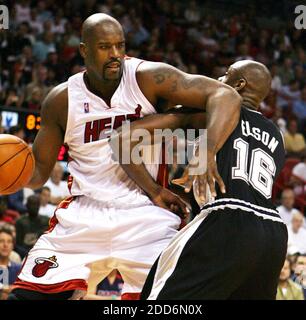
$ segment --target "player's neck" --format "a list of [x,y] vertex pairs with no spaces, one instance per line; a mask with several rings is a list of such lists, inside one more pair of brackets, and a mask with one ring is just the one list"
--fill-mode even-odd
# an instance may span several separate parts
[[257,111],[258,109],[258,105],[257,105],[250,101],[246,99],[243,99],[242,105],[247,108],[252,110]]
[[95,78],[93,75],[89,75],[86,71],[84,74],[84,81],[87,88],[91,92],[105,100],[110,100],[110,99],[116,90],[119,85],[120,81],[120,79],[119,79],[115,81],[107,81]]

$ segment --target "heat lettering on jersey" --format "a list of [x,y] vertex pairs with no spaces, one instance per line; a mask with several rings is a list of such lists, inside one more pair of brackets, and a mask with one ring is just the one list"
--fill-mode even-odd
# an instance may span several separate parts
[[242,134],[247,137],[250,136],[254,137],[257,141],[261,141],[264,145],[268,147],[273,154],[274,152],[277,147],[279,143],[279,141],[273,137],[271,138],[269,133],[265,131],[263,131],[259,128],[255,127],[251,127],[249,122],[247,121],[242,120],[241,126],[242,130]]
[[135,109],[135,113],[123,115],[119,115],[112,117],[104,118],[86,122],[85,126],[84,137],[84,143],[88,143],[108,138],[110,137],[113,130],[121,126],[123,122],[128,120],[131,121],[141,118],[141,113],[142,107],[138,104]]

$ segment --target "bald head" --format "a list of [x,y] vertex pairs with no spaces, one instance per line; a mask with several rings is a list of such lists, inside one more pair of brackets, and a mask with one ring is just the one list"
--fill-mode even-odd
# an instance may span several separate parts
[[263,100],[268,94],[270,90],[271,82],[271,76],[269,71],[266,66],[258,62],[253,61],[249,60],[245,60],[243,61],[239,61],[233,64],[232,67],[236,71],[247,81],[246,87],[255,92]]
[[233,63],[229,68],[226,74],[222,79],[222,81],[228,84],[236,89],[242,97],[255,107],[257,108],[269,93],[271,85],[271,76],[269,71],[266,66],[261,63],[255,61],[249,60],[244,60]]
[[81,35],[82,37],[82,42],[86,44],[87,43],[100,31],[105,32],[109,31],[112,32],[117,32],[123,35],[123,30],[121,24],[114,18],[106,14],[102,13],[98,13],[90,16],[83,22]]
[[96,86],[103,83],[116,86],[122,75],[124,62],[125,50],[125,44],[124,33],[122,27],[118,21],[109,15],[101,13],[97,13],[90,16],[85,20],[82,26],[82,41],[80,44],[80,53],[84,60],[86,68],[86,75],[91,83],[92,85],[95,81]]

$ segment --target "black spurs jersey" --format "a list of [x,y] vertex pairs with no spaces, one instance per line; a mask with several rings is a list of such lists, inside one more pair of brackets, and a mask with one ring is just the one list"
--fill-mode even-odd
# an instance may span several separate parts
[[283,138],[278,128],[269,120],[260,113],[249,109],[242,106],[239,123],[217,155],[217,163],[219,172],[226,186],[226,195],[222,194],[217,188],[217,199],[224,198],[232,198],[241,200],[259,206],[273,209],[275,208],[271,200],[273,183],[280,172],[283,166],[285,158],[285,152]]

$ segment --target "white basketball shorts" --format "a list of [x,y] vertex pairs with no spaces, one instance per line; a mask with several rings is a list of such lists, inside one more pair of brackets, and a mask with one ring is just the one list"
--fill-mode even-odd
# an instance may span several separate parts
[[124,281],[122,293],[136,293],[140,292],[150,269],[152,265],[162,251],[176,234],[180,224],[180,218],[167,210],[151,205],[147,205],[131,209],[124,209],[104,208],[100,202],[82,196],[68,198],[59,205],[50,221],[50,229],[40,237],[26,258],[21,271],[15,283],[15,288],[21,288],[48,293],[53,293],[71,290],[88,290],[88,293],[95,293],[96,285],[114,269],[118,269]]

